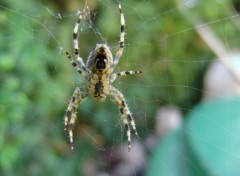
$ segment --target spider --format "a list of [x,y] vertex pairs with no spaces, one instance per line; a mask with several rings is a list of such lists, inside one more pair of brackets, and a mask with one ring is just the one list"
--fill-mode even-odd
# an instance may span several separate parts
[[131,113],[128,107],[125,99],[122,93],[117,89],[111,85],[115,81],[117,77],[142,73],[141,71],[124,71],[113,73],[114,69],[119,62],[122,55],[124,49],[125,35],[125,20],[121,5],[117,0],[118,7],[120,14],[120,22],[121,26],[120,31],[120,36],[119,47],[116,53],[114,59],[109,47],[107,44],[96,44],[94,48],[90,53],[87,59],[86,66],[85,64],[80,56],[79,52],[78,39],[78,31],[80,23],[83,18],[83,13],[80,14],[76,23],[73,30],[73,43],[75,60],[74,61],[68,52],[66,52],[66,56],[76,70],[85,80],[86,84],[80,87],[76,87],[67,108],[64,118],[64,130],[68,132],[68,137],[71,149],[74,150],[73,143],[73,129],[76,121],[77,115],[77,108],[80,103],[88,96],[90,96],[97,101],[104,101],[107,96],[110,96],[112,100],[119,108],[121,119],[125,127],[127,137],[128,141],[128,151],[132,150],[131,149],[131,134],[130,125],[134,131],[136,136],[138,136],[135,123]]

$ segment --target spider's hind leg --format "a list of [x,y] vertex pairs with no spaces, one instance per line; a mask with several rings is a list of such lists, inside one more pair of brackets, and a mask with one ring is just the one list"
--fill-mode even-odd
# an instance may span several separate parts
[[77,116],[77,108],[80,103],[88,96],[86,87],[80,87],[82,88],[77,87],[74,91],[74,92],[71,99],[66,111],[64,118],[64,130],[67,131],[70,145],[72,150],[74,149],[73,144],[73,131]]
[[[110,86],[110,94],[112,97],[114,101],[118,106],[120,111],[120,116],[121,114],[122,121],[124,124],[128,140],[128,151],[132,150],[131,149],[131,133],[130,126],[131,124],[134,131],[136,136],[138,137],[138,133],[137,132],[135,123],[131,113],[126,103],[125,98],[124,98],[122,93],[118,90],[112,86]],[[129,126],[129,122],[130,124],[130,125]]]

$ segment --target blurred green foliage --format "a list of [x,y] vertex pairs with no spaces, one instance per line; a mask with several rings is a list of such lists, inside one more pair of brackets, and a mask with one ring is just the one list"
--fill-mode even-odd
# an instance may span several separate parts
[[240,152],[239,146],[240,120],[239,121],[240,107],[240,101],[239,97],[233,97],[229,98],[219,98],[208,102],[204,102],[193,108],[191,114],[190,112],[183,126],[161,140],[154,151],[154,155],[151,159],[146,174],[148,176],[170,175],[175,176],[219,176],[235,176],[239,175],[240,170],[239,166],[240,162],[239,156]]
[[[77,17],[77,9],[86,8],[85,2],[69,1],[32,1],[2,0],[0,4],[0,121],[0,175],[75,175],[81,173],[85,159],[94,158],[99,166],[105,165],[100,156],[103,148],[109,148],[125,141],[125,136],[122,132],[117,107],[109,101],[99,104],[89,99],[79,107],[78,120],[79,126],[76,130],[75,141],[75,153],[71,153],[67,144],[66,135],[63,131],[63,116],[70,97],[75,87],[83,83],[83,79],[74,71],[64,55],[64,50],[72,51],[72,29]],[[122,90],[134,115],[140,135],[143,139],[153,127],[155,112],[160,105],[171,105],[176,106],[180,109],[190,109],[199,99],[201,95],[201,79],[207,63],[214,55],[196,34],[193,28],[178,10],[176,1],[138,1],[130,0],[122,3],[127,25],[126,46],[125,53],[116,71],[136,69],[145,72],[141,76],[124,78],[116,82],[115,86]],[[118,10],[115,1],[96,1],[90,0],[86,1],[91,11],[91,18],[81,23],[80,42],[81,55],[86,58],[96,42],[107,42],[115,53],[118,45],[120,27]],[[215,11],[208,10],[208,5],[206,0],[196,12],[203,16],[206,23],[223,18],[229,12],[225,10],[229,1],[222,1],[222,5],[213,4]],[[228,39],[222,37],[232,48],[239,43],[234,30],[228,19],[215,24],[224,26],[217,31],[221,34],[227,34]]]

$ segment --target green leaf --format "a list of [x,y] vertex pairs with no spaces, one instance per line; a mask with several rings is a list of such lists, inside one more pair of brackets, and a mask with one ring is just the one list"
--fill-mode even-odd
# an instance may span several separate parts
[[198,165],[194,165],[190,159],[191,159],[185,146],[185,138],[182,132],[182,129],[181,129],[171,133],[159,141],[159,143],[154,151],[153,151],[151,160],[150,160],[146,175],[149,176],[161,176],[159,175],[168,176],[199,176],[203,174],[203,172],[199,170]]
[[220,176],[233,175],[239,175],[240,171],[240,142],[239,138],[240,132],[240,98],[227,98],[223,99],[218,99],[213,101],[200,104],[197,108],[193,109],[192,113],[188,115],[189,120],[186,124],[186,128],[185,130],[187,138],[187,143],[190,149],[192,150],[193,158],[197,158],[197,163],[195,163],[193,159],[193,164],[198,164],[203,170],[207,170],[209,174],[207,175],[216,175]]

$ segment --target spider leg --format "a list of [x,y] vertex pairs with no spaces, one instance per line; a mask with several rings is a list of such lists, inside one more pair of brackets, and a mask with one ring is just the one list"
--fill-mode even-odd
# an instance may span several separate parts
[[73,129],[76,121],[77,115],[77,108],[80,103],[88,96],[86,87],[80,87],[82,88],[77,87],[74,91],[74,92],[71,99],[66,111],[64,118],[64,130],[68,132],[68,136],[70,145],[72,150],[74,149],[73,144]]
[[114,64],[113,64],[114,66],[117,65],[120,59],[120,58],[122,55],[125,43],[124,44],[125,40],[125,21],[124,14],[123,14],[121,5],[119,1],[117,0],[119,12],[120,12],[120,18],[121,26],[120,30],[121,28],[120,36],[119,47],[114,59]]
[[68,59],[71,63],[73,67],[77,70],[77,72],[85,78],[86,78],[86,76],[85,72],[83,72],[81,68],[79,66],[72,58],[68,52],[66,50],[66,55]]
[[74,54],[77,61],[81,67],[82,71],[85,72],[89,72],[89,71],[86,67],[81,57],[80,56],[79,52],[80,52],[78,44],[78,32],[80,23],[83,17],[83,15],[81,12],[80,14],[73,30],[73,40]]
[[112,97],[114,101],[117,105],[119,107],[120,113],[123,123],[125,127],[126,132],[128,140],[128,151],[132,150],[131,149],[131,134],[130,127],[129,123],[130,123],[134,131],[136,136],[138,137],[138,133],[137,132],[135,123],[131,113],[126,103],[126,101],[122,93],[117,89],[112,86],[110,86],[110,91],[109,93]]
[[120,71],[122,72],[118,72],[111,75],[110,79],[110,83],[114,82],[115,81],[117,77],[124,76],[132,75],[136,74],[140,74],[143,72],[141,71]]

